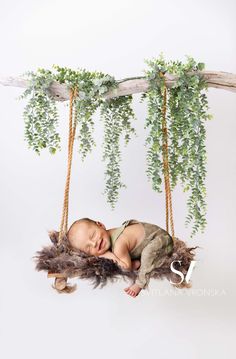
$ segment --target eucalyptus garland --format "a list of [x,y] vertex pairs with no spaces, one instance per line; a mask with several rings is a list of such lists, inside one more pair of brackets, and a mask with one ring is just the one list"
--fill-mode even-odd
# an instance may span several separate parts
[[39,155],[42,149],[48,147],[51,154],[56,153],[56,150],[61,149],[60,144],[60,137],[56,130],[58,123],[58,115],[55,103],[55,99],[51,96],[48,90],[53,81],[66,84],[68,90],[77,87],[79,90],[79,94],[76,98],[74,104],[74,119],[77,125],[79,146],[79,150],[83,162],[87,155],[92,150],[92,146],[97,147],[92,134],[94,127],[93,116],[97,108],[101,107],[101,118],[104,122],[103,161],[107,161],[107,168],[105,172],[105,191],[102,193],[107,195],[107,200],[113,210],[118,199],[119,189],[127,186],[120,181],[121,174],[120,167],[121,158],[120,145],[120,138],[123,131],[125,134],[125,145],[127,145],[130,139],[130,135],[135,134],[137,135],[135,130],[131,125],[130,119],[135,119],[135,115],[132,108],[132,96],[123,96],[106,100],[102,95],[110,90],[118,87],[118,83],[113,76],[99,72],[91,72],[81,69],[77,71],[53,65],[56,72],[39,68],[36,73],[30,72],[25,73],[28,77],[29,85],[24,93],[19,97],[22,99],[31,96],[23,113],[25,124],[25,139],[30,147]]
[[185,224],[186,225],[192,220],[194,220],[193,230],[190,237],[193,237],[200,228],[202,233],[207,223],[205,218],[206,212],[206,204],[205,200],[206,192],[205,184],[206,168],[206,148],[205,143],[206,133],[204,122],[211,119],[213,115],[207,114],[208,106],[206,94],[201,91],[208,88],[207,84],[202,77],[196,72],[203,70],[205,66],[203,63],[196,63],[193,58],[187,57],[186,65],[180,62],[165,62],[162,52],[158,59],[148,60],[144,60],[150,68],[144,73],[149,82],[149,89],[141,98],[141,103],[145,98],[148,103],[148,113],[145,124],[145,128],[151,128],[148,136],[144,145],[148,147],[147,154],[147,172],[148,178],[152,180],[152,187],[156,192],[162,192],[161,187],[164,170],[162,155],[163,134],[162,131],[162,117],[164,80],[159,73],[167,73],[179,76],[173,87],[167,89],[168,96],[167,107],[167,117],[168,149],[170,180],[171,192],[176,185],[179,177],[185,193],[191,188],[191,193],[187,201],[188,213]]
[[106,187],[103,194],[107,194],[108,201],[114,210],[114,206],[118,199],[119,193],[119,189],[127,186],[120,181],[121,175],[119,165],[121,161],[121,152],[119,147],[121,134],[124,130],[125,134],[125,145],[127,145],[131,139],[130,135],[134,134],[137,136],[136,130],[131,125],[130,119],[136,119],[133,111],[131,107],[132,101],[132,95],[128,96],[122,96],[105,101],[101,106],[101,117],[104,122],[104,138],[103,149],[104,147],[103,161],[108,160],[107,169],[105,173],[106,183]]
[[[206,223],[205,183],[206,169],[206,150],[205,144],[206,132],[203,122],[213,117],[207,113],[208,107],[207,98],[203,90],[207,89],[207,84],[197,72],[203,70],[205,66],[203,63],[196,63],[193,58],[187,57],[186,65],[179,61],[165,62],[162,52],[158,59],[145,60],[149,68],[145,72],[145,77],[149,83],[148,91],[142,94],[141,101],[147,100],[148,110],[144,128],[149,128],[149,134],[145,143],[147,150],[147,178],[152,181],[152,189],[158,192],[162,192],[161,188],[164,171],[162,153],[163,136],[162,127],[162,118],[164,79],[160,75],[167,72],[178,76],[177,81],[172,87],[168,87],[167,116],[168,149],[171,190],[172,192],[180,178],[184,191],[192,190],[187,202],[188,212],[185,225],[194,220],[193,230],[191,237],[200,229],[203,233]],[[138,136],[131,124],[131,120],[136,120],[132,107],[132,95],[123,96],[105,99],[103,95],[111,89],[117,88],[119,82],[112,76],[99,72],[92,72],[81,69],[76,71],[65,67],[53,66],[54,72],[40,68],[35,72],[26,72],[30,84],[20,98],[30,97],[23,114],[25,123],[25,139],[30,147],[39,155],[42,149],[48,148],[51,154],[55,154],[57,150],[61,150],[60,143],[60,136],[57,130],[59,116],[57,111],[55,98],[50,95],[49,88],[53,81],[66,84],[68,90],[77,87],[80,92],[74,101],[74,113],[78,131],[79,149],[83,161],[92,148],[96,146],[93,136],[94,127],[93,116],[96,110],[100,107],[100,118],[104,122],[103,161],[107,161],[105,176],[106,185],[103,194],[107,194],[107,200],[113,209],[118,199],[119,189],[126,186],[121,180],[120,164],[121,160],[120,141],[121,136],[124,132],[125,146],[129,143],[132,134]]]
[[23,75],[28,76],[29,84],[27,88],[21,96],[19,96],[19,99],[23,99],[29,96],[30,97],[23,113],[25,128],[25,139],[28,143],[28,147],[32,149],[39,155],[42,148],[49,148],[50,153],[55,154],[57,149],[61,149],[60,144],[60,137],[57,132],[58,120],[59,118],[55,99],[48,93],[48,89],[54,78],[52,73],[50,70],[38,69],[37,73],[31,72],[27,72]]

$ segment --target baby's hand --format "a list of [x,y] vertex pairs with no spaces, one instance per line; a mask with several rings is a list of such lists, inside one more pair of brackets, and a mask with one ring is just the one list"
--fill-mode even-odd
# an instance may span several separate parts
[[98,256],[99,257],[107,258],[110,259],[114,260],[114,254],[110,251],[109,250],[107,251],[103,254]]

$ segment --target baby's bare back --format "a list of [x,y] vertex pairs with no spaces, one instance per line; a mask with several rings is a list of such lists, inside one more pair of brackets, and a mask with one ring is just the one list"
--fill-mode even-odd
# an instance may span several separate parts
[[131,225],[126,227],[122,233],[117,239],[114,246],[113,252],[116,254],[116,250],[120,251],[121,248],[126,247],[128,251],[129,252],[130,252],[136,247],[144,240],[145,236],[145,229],[142,223],[135,223]]

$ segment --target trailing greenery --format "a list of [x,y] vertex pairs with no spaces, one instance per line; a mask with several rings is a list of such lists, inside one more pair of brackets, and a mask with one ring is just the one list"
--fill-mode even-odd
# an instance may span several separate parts
[[39,155],[42,149],[48,147],[51,154],[55,154],[57,149],[61,149],[60,144],[60,137],[56,130],[58,123],[58,115],[55,103],[55,99],[50,95],[49,88],[53,81],[57,81],[62,84],[65,84],[68,90],[78,87],[78,95],[74,101],[74,120],[76,121],[77,127],[79,145],[82,161],[86,158],[87,154],[92,151],[92,146],[97,147],[92,135],[94,129],[94,125],[93,116],[97,109],[101,106],[101,119],[104,123],[103,161],[108,160],[105,176],[106,183],[105,190],[103,194],[107,194],[107,200],[113,210],[118,197],[120,188],[127,186],[120,181],[121,173],[120,169],[121,155],[119,144],[121,133],[125,131],[125,144],[127,145],[130,139],[130,135],[134,133],[136,134],[135,130],[131,125],[130,119],[136,119],[132,107],[132,96],[123,96],[106,100],[103,95],[111,89],[117,88],[118,84],[113,76],[99,72],[91,72],[81,69],[77,71],[53,65],[55,72],[39,68],[36,73],[30,72],[24,74],[28,76],[29,86],[20,98],[21,99],[31,96],[23,113],[25,124],[25,139],[30,147]]
[[[172,192],[180,178],[184,191],[191,191],[187,204],[188,208],[188,213],[185,224],[195,221],[191,238],[199,229],[204,230],[206,223],[205,183],[206,169],[205,131],[204,122],[213,117],[207,113],[208,107],[206,95],[203,91],[207,88],[207,84],[197,72],[203,70],[205,66],[203,63],[197,63],[189,56],[185,64],[179,61],[165,62],[162,52],[158,59],[145,60],[148,66],[144,76],[149,82],[149,87],[146,93],[142,94],[141,101],[147,100],[148,111],[144,126],[150,130],[145,143],[147,150],[147,171],[148,179],[152,181],[152,189],[160,193],[164,174],[162,151],[163,139],[162,122],[164,79],[159,72],[172,74],[178,76],[176,83],[171,87],[167,87],[167,112],[166,116],[168,137],[168,149],[170,180]],[[61,150],[60,143],[60,136],[57,131],[58,117],[55,98],[50,94],[50,87],[54,81],[65,84],[68,90],[77,87],[78,95],[74,100],[74,112],[78,135],[80,153],[83,161],[96,145],[93,136],[94,127],[93,116],[97,109],[100,108],[100,118],[104,122],[103,161],[107,161],[105,175],[106,184],[104,193],[113,210],[119,196],[119,189],[126,186],[121,180],[120,164],[121,160],[120,141],[121,135],[124,134],[125,146],[129,143],[132,134],[138,136],[131,124],[131,120],[136,120],[132,107],[132,95],[116,97],[106,100],[103,95],[110,90],[117,88],[118,84],[128,79],[116,81],[114,77],[100,72],[90,72],[83,69],[74,70],[64,67],[53,65],[53,71],[40,68],[35,72],[27,72],[29,86],[20,98],[30,97],[23,113],[25,124],[25,139],[33,150],[39,155],[42,149],[48,148],[51,154],[55,154],[57,150]]]
[[123,96],[104,101],[101,107],[101,117],[104,122],[104,141],[103,145],[104,149],[103,160],[108,159],[107,169],[105,173],[105,178],[107,178],[106,187],[103,194],[107,194],[108,202],[112,205],[112,209],[114,209],[114,204],[117,202],[120,188],[127,186],[120,181],[121,175],[119,165],[121,158],[121,154],[119,146],[120,137],[123,131],[125,132],[125,146],[129,143],[131,134],[135,134],[137,136],[136,130],[131,125],[130,119],[136,119],[133,111],[131,107],[132,101],[132,95],[128,96]]
[[147,159],[148,165],[147,172],[148,178],[152,180],[152,189],[158,192],[162,192],[161,187],[164,171],[162,156],[163,133],[162,130],[164,78],[159,74],[167,72],[179,76],[174,86],[167,89],[167,111],[166,116],[168,139],[168,150],[170,181],[171,191],[175,187],[179,177],[185,192],[191,189],[191,193],[187,202],[188,212],[185,225],[194,220],[193,230],[190,237],[193,237],[200,228],[202,233],[207,223],[205,218],[206,212],[206,204],[205,200],[206,192],[205,186],[206,166],[206,148],[205,144],[206,132],[204,126],[204,122],[211,119],[213,115],[207,114],[208,107],[206,94],[201,91],[208,88],[207,84],[197,72],[203,70],[205,66],[203,63],[196,63],[193,58],[187,56],[187,61],[185,65],[179,61],[165,62],[162,52],[159,58],[151,60],[144,60],[150,68],[144,73],[149,82],[149,89],[141,98],[141,103],[145,98],[148,103],[148,114],[146,120],[145,128],[151,128],[145,144],[148,148],[147,153]]
[[51,71],[42,69],[38,69],[37,73],[31,72],[27,72],[23,75],[27,75],[29,79],[29,84],[27,88],[19,98],[22,99],[31,96],[24,110],[23,114],[25,125],[25,139],[28,143],[28,147],[33,149],[39,156],[41,149],[48,148],[51,154],[55,153],[57,149],[61,149],[60,144],[60,137],[56,130],[58,123],[58,115],[55,100],[48,92],[48,88],[53,80],[53,75]]

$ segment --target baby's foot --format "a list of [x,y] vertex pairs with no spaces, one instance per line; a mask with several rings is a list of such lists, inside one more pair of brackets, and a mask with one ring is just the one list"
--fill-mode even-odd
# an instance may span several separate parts
[[141,288],[136,284],[134,282],[134,284],[129,287],[128,287],[124,289],[126,292],[128,294],[133,297],[136,297],[142,289],[143,288]]

